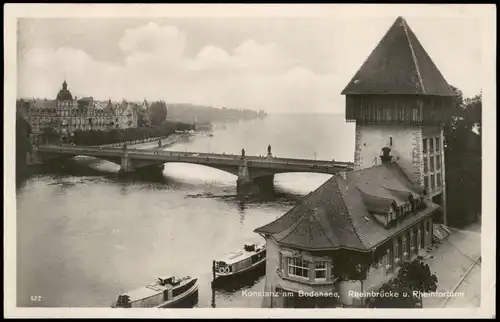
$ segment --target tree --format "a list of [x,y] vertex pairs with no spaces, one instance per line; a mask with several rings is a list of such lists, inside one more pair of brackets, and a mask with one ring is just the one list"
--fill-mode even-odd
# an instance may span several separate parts
[[406,285],[402,283],[398,278],[395,278],[390,281],[382,285],[382,286],[378,291],[376,296],[370,298],[367,302],[367,306],[373,308],[414,308],[418,307],[418,300],[414,297],[411,289]]
[[31,128],[28,122],[17,112],[16,119],[16,179],[21,179],[24,175],[26,171],[27,161],[26,154],[32,150],[32,147],[29,138],[30,133],[31,135]]
[[475,96],[471,98],[464,99],[461,91],[455,88],[454,89],[457,95],[452,108],[450,110],[448,120],[444,125],[444,129],[445,147],[444,146],[446,177],[447,209],[449,225],[458,226],[463,226],[471,223],[477,220],[477,215],[481,214],[481,191],[482,153],[481,134],[482,98],[481,94]]
[[436,275],[431,273],[429,266],[423,262],[419,259],[415,259],[415,260],[411,262],[407,262],[403,263],[398,273],[398,279],[402,285],[406,286],[412,291],[416,291],[418,295],[417,297],[420,303],[421,301],[420,294],[423,293],[436,291],[437,287],[438,280]]
[[50,127],[45,127],[42,129],[41,138],[42,142],[47,143],[51,143],[58,142],[60,138],[60,137],[56,132],[54,128],[49,126]]
[[151,115],[151,125],[156,126],[161,125],[164,120],[165,122],[165,120],[167,116],[167,107],[165,102],[163,101],[158,101],[151,104],[151,109],[150,107]]

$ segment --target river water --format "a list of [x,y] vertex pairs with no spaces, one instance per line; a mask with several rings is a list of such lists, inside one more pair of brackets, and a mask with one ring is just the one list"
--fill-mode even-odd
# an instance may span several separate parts
[[[243,200],[236,197],[236,176],[219,170],[197,165],[168,163],[162,173],[150,178],[136,177],[124,179],[117,176],[119,166],[108,162],[78,156],[75,161],[64,168],[48,169],[25,180],[17,189],[17,306],[69,307],[109,307],[119,293],[154,282],[157,277],[171,275],[188,275],[200,278],[197,307],[234,307],[261,308],[262,298],[243,296],[241,290],[263,291],[265,276],[252,280],[241,289],[234,291],[212,290],[211,261],[241,247],[245,241],[263,241],[253,230],[283,215],[303,196],[315,189],[331,176],[322,174],[304,173],[279,174],[275,176],[275,195]],[[343,115],[270,115],[265,119],[226,124],[216,124],[212,137],[202,136],[170,146],[169,150],[241,154],[242,147],[250,155],[266,154],[269,143],[275,156],[329,160],[352,161],[354,152],[354,125],[345,123]],[[32,302],[30,297],[35,297],[40,301]]]

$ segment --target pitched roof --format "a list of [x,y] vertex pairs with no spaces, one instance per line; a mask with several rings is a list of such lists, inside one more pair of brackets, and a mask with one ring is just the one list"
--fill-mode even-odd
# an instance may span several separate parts
[[[345,179],[339,175],[334,176],[328,180],[316,190],[308,195],[286,214],[274,221],[253,231],[258,233],[271,235],[278,243],[299,249],[319,250],[345,248],[361,250],[368,250],[391,237],[410,225],[434,212],[440,206],[427,201],[427,208],[404,218],[397,225],[387,229],[371,215],[374,200],[380,199],[376,206],[383,205],[385,200],[389,200],[389,204],[398,200],[405,194],[420,195],[396,163],[391,163],[357,171],[349,171]],[[372,200],[367,203],[365,196],[369,196]]]
[[342,92],[343,95],[362,94],[388,94],[421,95],[452,96],[456,95],[425,50],[413,32],[402,17],[399,16]]
[[38,99],[34,99],[30,101],[31,105],[32,108],[41,109],[55,109],[56,107],[56,100]]

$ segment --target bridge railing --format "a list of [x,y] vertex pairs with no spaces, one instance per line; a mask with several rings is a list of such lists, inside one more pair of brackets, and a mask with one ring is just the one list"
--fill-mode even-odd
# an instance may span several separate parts
[[[213,160],[240,160],[242,156],[230,154],[220,154],[202,153],[182,151],[173,151],[127,148],[127,153],[131,156],[139,156],[143,155],[158,156],[169,156],[181,158],[189,158]],[[309,167],[339,167],[352,168],[353,164],[348,162],[328,161],[311,160],[307,159],[279,158],[273,158],[253,156],[246,156],[246,160],[251,163],[261,164],[259,165],[270,164],[293,165]],[[119,156],[124,153],[123,148],[78,146],[40,146],[39,149],[41,151],[57,153],[80,154],[88,154],[97,155],[101,154]]]

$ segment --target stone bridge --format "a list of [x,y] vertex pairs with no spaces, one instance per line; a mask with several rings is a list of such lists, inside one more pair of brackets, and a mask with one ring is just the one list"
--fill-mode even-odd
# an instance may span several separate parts
[[187,163],[207,166],[231,173],[237,176],[238,189],[249,183],[255,183],[259,186],[272,184],[275,173],[304,172],[332,174],[353,169],[353,164],[349,162],[328,161],[286,158],[276,158],[269,153],[267,157],[245,156],[226,154],[203,153],[142,149],[99,147],[42,145],[35,148],[35,155],[31,158],[37,163],[42,163],[71,158],[77,156],[90,156],[116,163],[121,166],[120,172],[144,171],[150,171],[154,169],[163,169],[164,163]]

